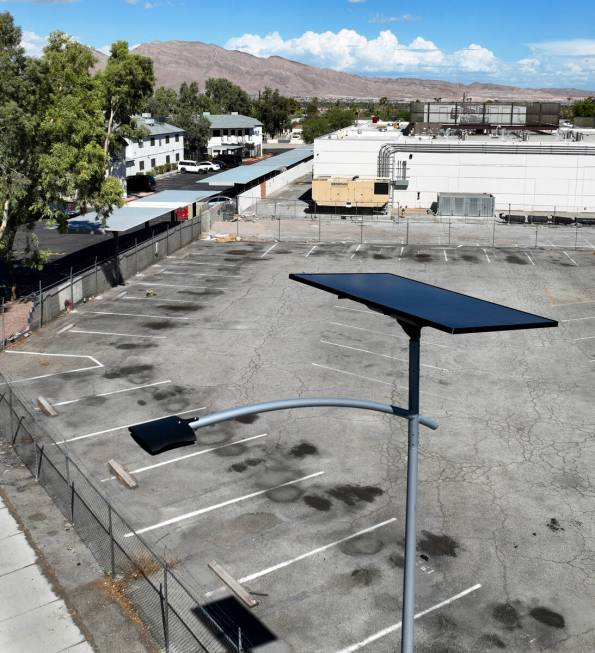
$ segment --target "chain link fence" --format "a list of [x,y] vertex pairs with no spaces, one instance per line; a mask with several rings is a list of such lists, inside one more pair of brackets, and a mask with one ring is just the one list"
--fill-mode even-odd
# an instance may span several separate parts
[[59,434],[51,431],[29,407],[29,403],[5,377],[0,374],[0,432],[3,438],[10,442],[23,463],[43,486],[65,517],[73,526],[110,580],[111,590],[124,605],[147,626],[154,640],[166,651],[185,653],[203,652],[214,653],[227,653],[240,650],[236,638],[228,633],[239,633],[239,626],[227,623],[224,628],[219,624],[230,620],[226,614],[215,620],[174,571],[175,560],[165,560],[153,551],[91,482],[80,465],[73,461],[66,449],[55,443],[60,441]]
[[[132,247],[102,261],[95,259],[94,263],[83,270],[73,273],[72,268],[70,274],[62,280],[47,287],[40,287],[38,291],[19,299],[19,303],[31,303],[29,322],[29,330],[41,327],[78,303],[106,291],[132,277],[153,264],[191,243],[210,229],[212,222],[222,219],[225,212],[226,206],[222,204],[208,208],[204,206],[196,217],[169,227],[161,233],[152,235],[149,239],[135,243]],[[0,307],[0,330],[2,345],[18,333],[11,334],[3,303]]]
[[595,213],[576,216],[549,213],[535,214],[519,213],[490,218],[472,217],[438,216],[420,209],[385,209],[353,206],[342,211],[338,208],[314,209],[307,202],[287,200],[263,200],[256,203],[248,210],[230,220],[226,219],[212,222],[212,231],[219,233],[227,233],[242,239],[254,239],[316,243],[337,241],[359,243],[431,246],[473,246],[497,248],[515,247],[530,248],[595,249]]

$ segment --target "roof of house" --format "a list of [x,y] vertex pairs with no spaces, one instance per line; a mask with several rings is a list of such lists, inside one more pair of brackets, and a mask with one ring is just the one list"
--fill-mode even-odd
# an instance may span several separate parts
[[146,119],[136,115],[137,124],[145,128],[149,131],[149,135],[152,136],[168,134],[184,134],[185,130],[165,122],[159,122],[155,119],[150,119],[150,122],[146,122]]
[[203,113],[204,117],[208,119],[211,124],[211,128],[215,129],[236,128],[246,128],[262,126],[262,123],[256,119],[248,116],[237,114],[215,114]]

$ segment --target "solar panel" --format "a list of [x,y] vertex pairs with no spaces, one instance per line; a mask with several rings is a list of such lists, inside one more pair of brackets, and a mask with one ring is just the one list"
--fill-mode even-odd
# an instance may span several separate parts
[[420,327],[429,326],[452,334],[553,327],[559,326],[556,321],[543,317],[400,276],[386,273],[331,273],[327,274],[289,274],[291,279],[363,304],[372,309]]

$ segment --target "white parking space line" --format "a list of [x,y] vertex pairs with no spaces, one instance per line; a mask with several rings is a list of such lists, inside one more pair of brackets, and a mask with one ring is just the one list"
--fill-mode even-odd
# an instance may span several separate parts
[[202,285],[188,285],[168,284],[162,283],[140,282],[134,282],[134,285],[156,287],[186,288],[200,289],[217,290],[227,290],[230,288],[224,287],[217,287]]
[[[372,351],[361,348],[358,348],[347,345],[336,343],[323,339],[320,340],[321,343],[337,347],[342,348],[348,349],[381,357],[399,361],[402,362],[407,362],[405,359],[396,357],[390,355]],[[450,370],[436,366],[421,363],[421,367],[425,367],[445,372],[450,372]]]
[[528,259],[531,263],[533,265],[535,265],[535,263],[531,256],[526,252],[523,252]]
[[482,249],[482,250],[489,264],[490,262],[491,264],[491,260],[485,248]]
[[65,401],[57,402],[52,403],[53,406],[62,406],[71,404],[76,403],[82,401],[87,398],[92,397],[104,397],[113,395],[137,390],[156,386],[171,383],[171,380],[164,380],[148,384],[136,386],[94,395],[85,396],[75,399]]
[[185,317],[180,317],[176,316],[172,317],[168,316],[151,314],[124,313],[115,312],[99,311],[84,311],[81,315],[91,314],[95,315],[120,316],[133,317],[148,318],[165,319],[180,320],[188,320],[191,318]]
[[595,339],[595,335],[593,336],[582,337],[578,338],[572,339],[572,341],[579,341],[591,339]]
[[308,252],[305,256],[306,258],[308,257],[316,250],[317,246],[318,245],[314,245]]
[[237,265],[232,264],[216,263],[210,263],[184,260],[181,264],[172,266],[174,267],[193,266],[206,266],[217,267],[230,268],[237,269]]
[[358,244],[355,250],[351,256],[351,260],[353,260],[359,251],[361,247],[361,244]]
[[279,244],[276,242],[270,247],[262,254],[261,254],[260,258],[263,258],[270,252]]
[[40,356],[59,357],[84,358],[92,361],[94,365],[63,372],[52,373],[11,381],[11,383],[20,383],[30,381],[66,374],[68,374],[100,368],[105,366],[92,356],[88,355],[59,354],[55,353],[34,352],[26,351],[6,351],[5,354],[35,355]]
[[194,304],[197,302],[194,300],[187,300],[173,299],[157,297],[138,297],[126,294],[120,298],[126,300],[137,300],[156,301],[166,303],[185,303]]
[[402,246],[400,250],[399,258],[401,258],[403,254],[404,250],[404,246]]
[[[265,437],[269,434],[264,433],[219,445],[181,456],[151,465],[130,470],[130,473],[135,474],[140,474],[160,467],[205,454],[239,444],[240,444]],[[102,483],[116,478],[112,476],[101,480]]]
[[241,279],[243,275],[223,274],[216,274],[188,272],[180,272],[164,271],[155,274],[174,275],[192,277],[202,277],[213,278],[217,277],[230,278],[236,278]]
[[363,309],[359,309],[337,305],[335,305],[334,308],[356,312],[364,313],[368,315],[390,319],[389,317],[383,314],[368,310]]
[[[399,622],[378,632],[359,642],[341,650],[337,653],[353,653],[382,638],[400,629],[403,623]],[[430,613],[440,609],[464,597],[481,588],[481,584],[477,584],[429,608],[414,615],[414,619],[418,619]]]
[[[140,423],[140,421],[138,420],[132,423],[111,428],[66,439],[55,443],[58,444],[62,444],[72,442],[97,436],[125,429]],[[159,417],[143,421],[142,423],[148,423],[157,421],[164,418],[201,411],[206,409],[206,407],[197,408],[170,414],[163,415]]]
[[595,245],[591,242],[590,241],[583,237],[582,236],[582,240],[587,244],[587,246],[592,248],[595,249]]
[[[346,324],[331,321],[330,324],[347,328],[363,331],[394,338],[401,339],[409,339],[408,336],[399,334],[391,334],[374,330]],[[430,345],[449,349],[453,349],[453,347],[440,344],[429,341],[424,341],[424,345]]]
[[446,262],[448,262],[448,259],[447,254],[445,249],[443,249],[443,253],[445,261]]
[[[257,579],[284,568],[341,544],[357,537],[374,531],[396,521],[396,518],[392,518],[356,532],[327,544],[275,565],[249,575],[243,577],[239,579],[239,583],[246,583]],[[224,588],[222,587],[205,593],[205,597],[209,597],[213,595]]]
[[73,328],[76,325],[73,323],[71,323],[64,326],[56,332],[58,333],[56,334],[61,334]]
[[572,265],[578,266],[577,262],[565,251],[563,251],[563,254],[574,264]]
[[141,338],[148,339],[167,339],[167,336],[161,336],[141,335],[128,333],[110,332],[87,330],[72,329],[70,333],[86,334],[101,335],[123,337]]
[[268,488],[232,499],[184,514],[152,525],[132,532],[126,533],[124,537],[131,537],[137,534],[142,534],[153,530],[198,516],[226,506],[252,498],[280,488],[296,484],[319,476],[326,472],[321,471]]
[[[316,363],[311,363],[311,365],[320,368],[330,371],[349,376],[353,376],[365,380],[375,382],[393,387],[397,389],[402,389],[406,391],[408,390],[408,386],[403,386],[386,381],[358,374],[353,372],[332,367]],[[451,400],[451,398],[422,390],[421,389],[419,394],[431,396],[443,399]]]

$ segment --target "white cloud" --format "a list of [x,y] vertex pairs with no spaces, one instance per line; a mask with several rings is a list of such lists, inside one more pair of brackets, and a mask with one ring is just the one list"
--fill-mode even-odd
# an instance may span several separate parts
[[329,31],[320,33],[309,31],[296,38],[285,39],[276,31],[263,36],[249,33],[229,40],[224,47],[240,50],[260,57],[279,55],[297,59],[343,71],[387,73],[457,71],[495,73],[498,69],[498,60],[492,51],[475,43],[449,54],[441,50],[435,43],[420,36],[409,43],[401,43],[391,30],[382,30],[375,38],[368,38],[351,29],[343,29],[336,32]]
[[560,57],[572,57],[595,56],[595,39],[569,39],[571,40],[550,41],[540,42],[528,44],[531,51],[537,54]]
[[25,49],[25,53],[29,56],[34,57],[40,57],[47,42],[47,36],[42,36],[30,31],[22,31],[21,46]]
[[348,0],[348,3],[351,4],[362,4],[366,2],[368,0]]
[[370,18],[368,22],[372,24],[377,24],[379,25],[392,23],[409,22],[414,21],[419,18],[410,14],[394,15],[390,15],[388,16],[382,13],[376,13]]

